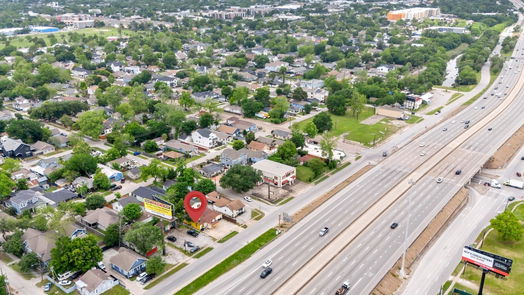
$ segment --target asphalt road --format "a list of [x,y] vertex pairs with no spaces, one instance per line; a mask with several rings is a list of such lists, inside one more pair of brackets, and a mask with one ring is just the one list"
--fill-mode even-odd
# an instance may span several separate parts
[[[507,92],[512,89],[505,87],[515,84],[522,67],[522,61],[512,61],[501,75],[501,83],[496,82],[494,86],[500,88],[484,94],[488,99],[480,99],[470,107],[453,118],[442,123],[385,160],[377,167],[349,186],[293,228],[270,246],[254,255],[254,257],[202,290],[199,294],[208,294],[211,290],[215,294],[272,294],[289,278],[350,225],[366,210],[428,159],[465,131],[461,120],[470,120],[472,126],[493,111],[502,101],[495,94]],[[518,100],[500,116],[488,124],[494,131],[488,131],[487,126],[469,138],[409,189],[406,194],[381,216],[368,226],[365,232],[354,240],[302,289],[303,293],[316,294],[333,292],[346,278],[353,282],[352,294],[364,294],[369,292],[399,257],[405,245],[403,241],[407,222],[401,222],[400,227],[393,231],[389,229],[389,224],[394,221],[406,220],[409,212],[414,212],[410,218],[408,229],[410,239],[414,239],[433,217],[448,201],[460,187],[474,175],[489,155],[512,134],[513,129],[520,127],[524,104]],[[260,264],[267,258],[273,259],[273,273],[265,281],[258,278],[261,269]],[[330,233],[322,238],[318,237],[318,230],[324,226],[330,227]],[[520,57],[524,43],[520,39],[517,52]],[[453,174],[459,167],[464,173],[458,177]],[[438,184],[434,181],[438,177],[444,177],[443,183]]]

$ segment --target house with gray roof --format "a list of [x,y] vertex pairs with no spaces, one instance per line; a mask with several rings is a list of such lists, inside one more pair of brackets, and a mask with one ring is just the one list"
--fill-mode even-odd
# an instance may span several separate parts
[[5,157],[22,158],[31,157],[33,154],[31,148],[28,144],[23,143],[21,139],[12,139],[8,137],[3,137],[0,141],[0,150]]
[[117,212],[121,212],[126,205],[131,204],[138,204],[142,206],[142,202],[138,200],[135,196],[127,196],[129,197],[121,198],[117,201],[118,202],[113,203],[113,209],[117,211]]
[[67,189],[61,189],[51,192],[45,193],[44,196],[48,201],[48,202],[51,206],[55,207],[59,204],[78,197],[78,194],[71,191]]
[[78,279],[75,283],[77,291],[82,295],[98,295],[103,293],[109,290],[115,286],[119,284],[119,280],[106,272],[96,268],[93,268],[88,271]]
[[110,258],[111,268],[126,277],[130,278],[137,275],[145,270],[147,260],[146,258],[131,250],[123,247],[119,247],[118,254]]
[[209,178],[217,175],[221,173],[225,170],[225,166],[223,164],[211,163],[210,163],[201,168],[199,172],[204,176]]
[[210,130],[207,128],[201,128],[196,130],[191,133],[191,137],[194,144],[207,148],[211,148],[217,145],[218,141],[218,137]]
[[220,160],[223,165],[227,167],[231,167],[238,164],[239,165],[246,165],[248,160],[247,157],[246,153],[229,148],[226,148],[222,153],[220,157]]
[[119,216],[117,212],[107,207],[103,207],[95,210],[90,210],[85,217],[84,216],[81,220],[84,224],[93,228],[98,228],[102,230],[106,230],[109,225],[117,223],[119,220]]
[[143,202],[144,198],[145,199],[155,200],[162,197],[166,194],[165,190],[159,187],[152,185],[148,185],[150,186],[143,186],[136,189],[130,193],[130,196],[135,197],[138,201]]
[[28,228],[22,236],[22,241],[24,249],[27,253],[31,252],[35,253],[42,262],[47,265],[51,258],[51,251],[55,246],[55,242],[57,237],[56,233],[50,232],[42,232],[32,228]]
[[192,145],[173,139],[174,140],[170,140],[164,144],[164,150],[173,150],[191,156],[198,155],[198,148]]
[[21,214],[23,211],[32,209],[41,206],[45,206],[46,203],[43,195],[41,192],[34,190],[22,190],[15,193],[6,203],[7,207],[13,207],[17,215]]

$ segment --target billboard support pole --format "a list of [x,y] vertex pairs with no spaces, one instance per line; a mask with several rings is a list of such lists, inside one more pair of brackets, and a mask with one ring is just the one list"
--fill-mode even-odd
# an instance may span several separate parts
[[482,295],[483,294],[483,290],[485,279],[486,274],[488,271],[489,270],[483,269],[480,285],[478,295]]

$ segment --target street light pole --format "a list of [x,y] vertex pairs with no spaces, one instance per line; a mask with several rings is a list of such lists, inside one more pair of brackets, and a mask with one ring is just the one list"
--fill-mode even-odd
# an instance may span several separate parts
[[[405,269],[405,259],[408,247],[408,230],[410,221],[411,213],[411,198],[408,194],[408,216],[406,225],[405,229],[404,244],[404,251],[402,257],[400,273],[401,278],[406,278],[407,276]],[[412,187],[415,182],[411,179],[410,178],[408,182]]]

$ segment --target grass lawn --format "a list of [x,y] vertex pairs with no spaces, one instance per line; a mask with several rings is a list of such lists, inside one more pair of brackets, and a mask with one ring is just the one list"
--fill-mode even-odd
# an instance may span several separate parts
[[[482,250],[490,252],[513,260],[512,270],[506,280],[499,279],[491,275],[487,275],[484,287],[485,294],[502,295],[518,295],[523,294],[524,286],[524,264],[522,263],[524,260],[524,239],[516,242],[509,242],[501,241],[497,232],[495,231],[491,231],[486,238],[482,246]],[[462,277],[478,285],[479,285],[482,271],[478,269],[468,266]],[[515,211],[521,222],[524,221],[524,208],[521,204]]]
[[[218,239],[218,243],[223,243],[230,239],[239,233],[236,231],[232,231],[232,232],[228,234],[219,240]],[[253,216],[253,212],[252,210],[252,214]],[[260,214],[256,214],[257,216]]]
[[220,276],[238,265],[249,258],[251,256],[257,251],[277,237],[275,228],[271,228],[263,234],[221,262],[186,286],[176,293],[176,295],[188,295],[193,294]]
[[405,121],[406,123],[411,124],[417,123],[423,121],[421,120],[425,120],[423,118],[415,115],[412,115],[409,119]]
[[7,264],[13,261],[13,260],[9,255],[4,252],[0,252],[0,260]]
[[9,266],[16,271],[23,277],[28,280],[32,279],[36,277],[32,272],[26,273],[21,271],[21,269],[18,263],[12,263],[14,264],[10,264]]
[[491,74],[490,81],[488,85],[480,92],[472,98],[464,103],[462,104],[465,105],[469,105],[471,104],[483,95],[491,86],[494,82],[495,80],[498,76],[498,74],[495,75]]
[[[35,43],[29,40],[35,37],[43,39],[49,47],[51,45],[50,38],[51,34],[55,36],[59,43],[69,39],[68,35],[75,33],[87,36],[99,35],[104,37],[115,36],[119,35],[117,28],[112,28],[108,27],[106,28],[89,28],[72,31],[68,32],[48,33],[39,34],[24,36],[16,36],[12,38],[9,38],[10,44],[18,48],[26,48],[31,46]],[[135,33],[129,30],[122,30],[122,35],[129,36]],[[6,43],[0,43],[0,49],[4,47]]]
[[454,93],[447,103],[445,104],[449,104],[452,103],[464,95],[463,93]]
[[[379,142],[395,132],[397,128],[389,124],[388,125],[389,119],[384,119],[377,123],[370,125],[359,123],[361,121],[374,115],[374,109],[370,107],[365,107],[358,119],[352,116],[350,109],[347,114],[343,116],[337,116],[329,113],[333,123],[333,129],[327,134],[335,137],[346,134],[345,138],[354,141],[359,142],[367,146],[372,146],[375,139],[375,143]],[[294,128],[301,130],[314,118],[310,118],[293,125]]]
[[167,272],[163,274],[164,275],[158,277],[144,288],[145,289],[149,289],[155,286],[162,281],[168,277],[169,277],[189,264],[185,263],[182,263],[180,264],[179,264],[175,267],[171,269]]
[[117,285],[115,286],[109,290],[101,294],[104,295],[124,295],[131,294],[129,291],[122,286],[121,285]]
[[304,166],[297,166],[296,168],[296,172],[297,178],[301,181],[306,182],[310,183],[309,182],[313,181],[315,176],[314,173],[311,168]]
[[432,115],[436,114],[436,113],[441,111],[443,107],[442,105],[441,107],[439,107],[431,111],[426,113],[426,115]]
[[290,201],[294,199],[294,197],[289,197],[283,200],[278,203],[279,206],[283,205]]
[[251,212],[251,218],[258,221],[258,220],[262,219],[265,215],[263,212],[257,209],[253,209]]
[[195,256],[194,254],[194,258],[199,258],[203,256],[208,253],[214,249],[213,247],[208,247],[204,248],[204,249],[197,252]]

